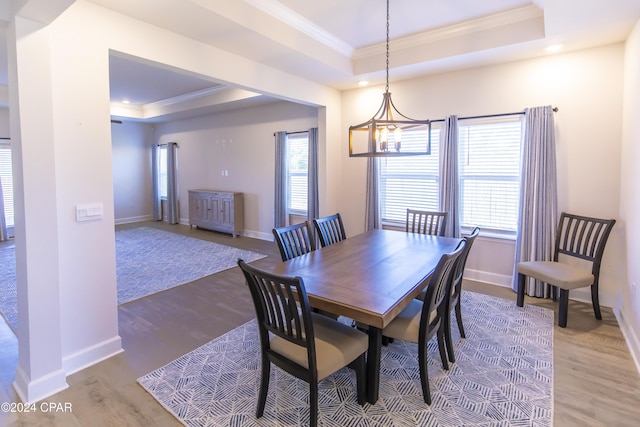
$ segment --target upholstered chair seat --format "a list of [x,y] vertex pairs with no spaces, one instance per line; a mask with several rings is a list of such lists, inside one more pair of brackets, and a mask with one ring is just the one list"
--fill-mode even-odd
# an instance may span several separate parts
[[[368,346],[368,337],[357,329],[341,323],[321,314],[311,312],[315,336],[315,344],[317,365],[318,381],[322,380],[350,363],[367,350]],[[308,356],[306,347],[294,344],[277,336],[272,336],[270,342],[271,349],[304,367],[308,369]]]
[[582,267],[551,261],[532,261],[528,262],[523,262],[519,263],[517,269],[519,273],[527,276],[534,277],[544,282],[553,284],[563,289],[574,289],[589,286],[593,283],[594,277],[590,268],[588,269]]

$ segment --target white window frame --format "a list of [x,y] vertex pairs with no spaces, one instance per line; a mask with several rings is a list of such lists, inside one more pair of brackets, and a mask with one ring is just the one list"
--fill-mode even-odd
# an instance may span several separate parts
[[[468,234],[476,226],[480,226],[483,235],[509,239],[515,239],[516,233],[520,185],[521,155],[523,116],[519,114],[501,117],[470,119],[460,119],[458,123],[459,130],[458,153],[459,163],[458,168],[460,191],[459,199],[461,234]],[[432,153],[430,157],[431,167],[424,174],[411,165],[425,161],[419,159],[425,156],[412,156],[392,158],[378,158],[379,176],[379,199],[382,224],[385,228],[404,228],[407,208],[430,210],[440,210],[438,197],[439,191],[439,148],[441,124],[434,124],[432,130]],[[516,125],[520,133],[510,141],[511,150],[494,150],[487,158],[500,160],[508,157],[511,167],[509,171],[499,169],[503,164],[498,163],[492,167],[481,169],[476,175],[468,171],[463,163],[468,153],[465,149],[462,133],[475,126],[493,126],[507,123]],[[513,229],[481,223],[476,224],[474,218],[465,207],[472,203],[468,185],[472,181],[488,181],[509,183],[512,190],[509,211],[515,221],[511,221]],[[414,189],[404,194],[400,184],[395,186],[395,192],[387,195],[387,181],[391,179],[413,181],[428,181],[430,200],[424,200],[423,195],[417,198]],[[394,162],[403,166],[384,169],[390,162]],[[482,140],[481,144],[486,144],[491,142]]]
[[4,153],[0,159],[0,175],[2,178],[2,184],[5,212],[5,218],[8,234],[13,236],[13,228],[15,224],[14,207],[13,175],[12,164],[12,150],[11,143],[7,141],[0,141],[0,149]]
[[[287,157],[286,161],[287,171],[287,211],[289,215],[308,216],[308,167],[309,133],[305,131],[287,134],[286,149]],[[303,155],[299,155],[299,150],[307,148]]]
[[[379,176],[379,199],[382,225],[389,228],[404,229],[406,218],[406,209],[438,210],[439,162],[439,146],[440,126],[434,123],[431,130],[431,155],[389,157],[382,157],[378,158]],[[406,136],[406,131],[403,135],[403,146],[411,143],[404,140]],[[409,187],[413,188],[409,194],[402,191]],[[424,144],[424,141],[416,141],[417,145]]]
[[158,154],[157,158],[158,166],[158,186],[159,196],[161,200],[167,200],[167,188],[168,184],[167,173],[167,156],[168,144],[162,144],[158,146]]
[[[459,201],[461,232],[468,233],[476,226],[480,227],[484,235],[512,239],[516,238],[520,186],[523,115],[509,115],[500,117],[465,120],[458,121],[458,166],[460,197]],[[470,153],[466,146],[466,137],[475,130],[475,143]],[[477,158],[487,162],[470,165],[470,157],[475,150]],[[471,188],[470,183],[479,183],[477,192],[470,192]],[[482,183],[494,183],[491,187],[482,187]],[[474,213],[470,205],[480,210]],[[502,188],[499,183],[505,183]]]

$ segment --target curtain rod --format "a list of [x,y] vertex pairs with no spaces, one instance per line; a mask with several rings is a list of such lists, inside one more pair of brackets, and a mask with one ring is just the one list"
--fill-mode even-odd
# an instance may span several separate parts
[[[298,134],[307,133],[309,132],[309,130],[305,130],[303,131],[286,132],[285,131],[286,135]],[[274,133],[274,137],[276,135],[275,131]]]
[[[461,117],[457,119],[459,120],[468,120],[473,119],[488,118],[501,117],[506,116],[521,115],[525,114],[525,111],[519,111],[521,112],[505,113],[496,114],[488,115],[483,115],[475,116]],[[432,123],[437,122],[443,122],[446,120],[444,119],[439,119],[437,120],[431,120]],[[556,113],[558,111],[558,107],[554,107],[552,110]]]

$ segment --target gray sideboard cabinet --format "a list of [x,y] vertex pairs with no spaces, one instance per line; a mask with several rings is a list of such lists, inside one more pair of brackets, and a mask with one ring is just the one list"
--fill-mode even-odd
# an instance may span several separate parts
[[234,237],[242,235],[244,226],[243,194],[241,193],[199,189],[197,190],[188,190],[189,196],[189,223],[191,227],[195,226],[202,228],[230,234]]

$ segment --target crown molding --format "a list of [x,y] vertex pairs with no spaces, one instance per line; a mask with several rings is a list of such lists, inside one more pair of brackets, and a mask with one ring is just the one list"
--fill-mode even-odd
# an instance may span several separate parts
[[288,8],[284,6],[279,2],[274,0],[245,0],[245,2],[279,20],[289,26],[347,57],[351,57],[355,50],[354,48],[340,39]]
[[[410,49],[448,39],[472,35],[476,33],[534,19],[538,19],[544,16],[543,10],[534,5],[526,6],[460,23],[447,26],[404,37],[391,40],[390,44],[394,50]],[[386,42],[361,48],[355,50],[352,60],[360,60],[386,53]]]
[[148,103],[143,106],[143,109],[162,109],[173,105],[192,101],[223,92],[227,91],[231,88],[222,85],[218,85],[213,87],[169,98],[154,102]]

